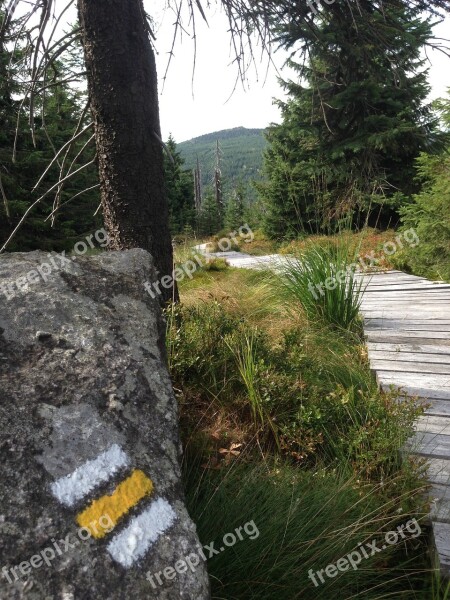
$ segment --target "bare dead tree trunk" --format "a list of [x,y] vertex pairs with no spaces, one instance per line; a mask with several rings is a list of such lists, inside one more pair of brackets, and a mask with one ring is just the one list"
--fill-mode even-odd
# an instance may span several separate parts
[[[159,117],[156,65],[142,0],[78,0],[79,19],[81,25],[91,109],[94,122],[103,213],[112,249],[144,248],[152,254],[160,277],[172,274],[173,267],[172,248],[169,226],[168,206],[164,188],[163,155]],[[177,296],[176,290],[161,287],[165,301]]]
[[219,140],[217,140],[216,147],[216,160],[214,176],[215,194],[217,206],[220,217],[224,216],[223,215],[223,206],[222,183],[222,175],[220,163],[221,161],[221,152],[219,144]]
[[202,201],[202,196],[201,175],[200,166],[198,156],[197,157],[197,161],[196,166],[194,170],[194,189],[195,205],[197,216],[199,215],[201,209]]

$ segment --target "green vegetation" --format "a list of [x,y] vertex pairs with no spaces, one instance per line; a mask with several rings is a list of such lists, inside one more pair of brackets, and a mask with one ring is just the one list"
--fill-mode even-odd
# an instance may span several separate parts
[[222,216],[220,213],[218,204],[215,197],[210,190],[204,197],[197,219],[197,230],[200,236],[210,236],[222,229]]
[[[288,61],[302,83],[287,81],[283,85],[289,96],[287,101],[278,103],[282,111],[282,124],[270,126],[268,133],[269,146],[265,156],[265,180],[258,186],[266,207],[265,230],[270,237],[289,240],[303,233],[329,232],[342,215],[353,215],[354,224],[360,226],[369,218],[372,223],[398,223],[398,208],[419,188],[414,176],[414,162],[421,151],[428,151],[442,146],[437,117],[426,103],[429,88],[421,50],[431,36],[431,24],[421,16],[419,9],[392,3],[379,12],[356,11],[350,19],[345,10],[323,10],[314,41],[298,62]],[[310,36],[306,30],[309,26],[307,20],[297,26],[280,28],[278,40],[290,51]],[[375,35],[384,38],[381,44],[374,39]]]
[[200,166],[203,186],[205,190],[212,187],[214,168],[216,161],[216,144],[219,139],[221,154],[221,167],[223,179],[225,197],[230,196],[235,188],[242,182],[245,194],[250,202],[256,201],[256,193],[252,185],[252,180],[260,180],[263,160],[263,153],[267,143],[262,129],[247,129],[243,127],[238,127],[233,129],[214,132],[177,144],[187,168],[195,168],[198,156]]
[[392,504],[379,502],[377,495],[381,488],[361,489],[355,481],[346,479],[339,474],[318,470],[314,472],[301,470],[285,465],[253,465],[240,462],[221,470],[206,469],[195,463],[185,467],[188,484],[188,508],[198,524],[200,538],[206,543],[216,540],[216,547],[220,547],[224,535],[249,522],[254,522],[260,535],[254,540],[243,532],[243,540],[208,561],[212,587],[212,598],[234,600],[338,599],[425,598],[413,590],[420,590],[425,562],[425,547],[414,539],[407,540],[402,548],[394,547],[365,561],[358,569],[340,573],[336,579],[325,577],[326,582],[315,587],[308,574],[335,562],[362,543],[383,539],[384,533],[408,521],[408,514],[393,516]]
[[172,136],[169,136],[166,146],[166,151],[164,157],[165,180],[167,197],[169,208],[170,227],[172,235],[180,234],[188,230],[193,230],[196,226],[196,216],[194,200],[194,184],[192,170],[184,168],[184,161]]
[[[31,204],[59,180],[60,165],[65,164],[65,172],[73,161],[73,171],[92,160],[95,151],[92,146],[83,149],[91,134],[88,131],[75,142],[64,160],[54,164],[38,187],[32,190],[55,155],[54,148],[60,148],[71,138],[82,113],[83,95],[66,84],[50,85],[44,97],[44,103],[41,96],[35,99],[34,116],[35,131],[34,142],[30,133],[28,102],[20,110],[23,80],[28,78],[23,70],[23,53],[27,41],[23,35],[15,45],[13,40],[20,29],[20,24],[13,19],[2,33],[0,44],[0,244],[4,243]],[[93,187],[98,181],[95,165],[92,164],[76,177],[67,181],[58,194],[57,189],[39,203],[29,215],[20,231],[8,247],[8,251],[49,250],[70,250],[77,241],[101,226],[101,218],[93,216],[100,202],[98,190],[90,190],[82,194],[83,190]],[[51,219],[45,220],[58,205],[62,208],[55,214],[56,223],[53,228]],[[55,71],[64,71],[66,64],[58,60],[54,66]],[[3,23],[3,10],[6,3],[0,0],[0,23]],[[81,128],[89,122],[85,117],[81,123]]]
[[[330,324],[326,312],[311,313],[302,301],[280,293],[280,276],[231,268],[218,272],[201,271],[180,286],[182,305],[169,307],[167,338],[170,367],[181,410],[181,427],[185,453],[184,469],[189,508],[197,523],[201,540],[206,544],[214,540],[219,547],[224,535],[252,520],[260,532],[256,539],[244,539],[208,561],[214,599],[336,598],[440,598],[440,585],[433,579],[424,517],[428,509],[424,500],[424,482],[421,464],[401,455],[402,446],[413,431],[413,423],[422,410],[413,403],[399,403],[395,394],[380,392],[369,369],[365,346],[357,327],[351,331]],[[379,540],[390,530],[415,518],[421,524],[422,536],[406,540],[364,561],[357,570],[350,570],[316,587],[308,575],[337,561],[366,541]],[[332,258],[345,268],[351,259],[346,238],[341,249],[319,238],[316,242],[309,241],[306,255]],[[345,315],[346,297],[338,294],[333,300],[336,311]]]
[[[422,184],[422,191],[413,197],[412,201],[401,208],[402,222],[405,229],[414,228],[420,241],[414,249],[406,249],[394,259],[399,268],[434,279],[450,280],[450,146],[446,151],[437,156],[432,156],[423,153],[417,160],[417,178]],[[441,114],[446,130],[450,131],[450,99],[435,104]]]
[[[347,245],[329,243],[328,245],[308,246],[304,252],[294,259],[290,259],[282,271],[280,291],[289,304],[295,306],[294,302],[299,302],[310,320],[322,320],[329,324],[351,330],[356,327],[359,316],[359,309],[362,297],[363,289],[362,280],[355,275],[357,255],[350,255]],[[354,268],[349,267],[353,262]]]

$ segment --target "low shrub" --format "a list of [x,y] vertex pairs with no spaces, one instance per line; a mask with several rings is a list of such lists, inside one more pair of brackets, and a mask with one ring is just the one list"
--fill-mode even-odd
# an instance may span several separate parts
[[[345,332],[299,328],[290,331],[273,347],[266,334],[246,321],[226,312],[218,302],[213,301],[189,308],[179,307],[171,309],[167,336],[169,361],[175,388],[179,390],[183,423],[186,431],[191,432],[198,420],[217,419],[218,414],[233,415],[244,431],[240,438],[245,444],[257,444],[265,452],[276,450],[296,462],[313,465],[318,459],[330,465],[337,461],[344,461],[363,476],[372,479],[391,474],[398,468],[400,448],[410,434],[417,411],[413,404],[399,405],[395,397],[380,392],[370,372],[358,337]],[[209,407],[211,417],[204,414],[205,406]]]

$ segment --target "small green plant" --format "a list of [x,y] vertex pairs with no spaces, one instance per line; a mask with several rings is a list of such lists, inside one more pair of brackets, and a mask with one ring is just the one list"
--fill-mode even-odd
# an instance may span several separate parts
[[442,578],[438,570],[431,578],[430,593],[430,600],[450,600],[450,581],[446,580]]
[[346,329],[353,330],[357,326],[364,285],[362,279],[358,277],[352,265],[353,261],[345,245],[335,244],[308,246],[298,258],[287,259],[286,264],[282,268],[278,279],[279,289],[285,301],[295,309],[297,303],[299,303],[311,321],[323,322]]
[[[280,447],[278,436],[278,430],[271,416],[265,400],[261,393],[261,380],[264,376],[265,369],[265,365],[263,361],[258,361],[258,356],[257,347],[258,339],[254,333],[250,330],[249,334],[245,331],[234,346],[228,340],[226,343],[235,356],[240,377],[245,387],[247,397],[250,407],[254,426],[256,431],[263,430],[268,426],[272,433],[278,448]],[[263,374],[259,373],[262,367]]]

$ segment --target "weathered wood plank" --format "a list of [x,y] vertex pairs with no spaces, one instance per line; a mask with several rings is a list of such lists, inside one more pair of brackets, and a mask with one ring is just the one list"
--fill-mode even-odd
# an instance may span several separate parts
[[450,389],[448,388],[443,389],[441,388],[436,389],[430,385],[409,385],[409,383],[396,381],[383,377],[380,378],[379,373],[377,373],[377,379],[383,390],[388,391],[392,388],[400,388],[401,391],[411,396],[417,396],[424,399],[450,400]]
[[450,341],[450,332],[442,331],[435,331],[431,332],[403,330],[400,331],[388,329],[381,330],[370,330],[366,332],[366,337],[369,342],[391,342],[395,339],[400,338],[407,341],[399,343],[409,343],[414,344],[421,343],[432,346],[437,345],[447,346]]
[[425,410],[425,415],[444,416],[450,416],[450,401],[442,399],[435,399],[428,400],[431,404],[431,406]]
[[441,390],[450,392],[450,376],[446,374],[442,375],[436,374],[430,375],[426,374],[402,373],[381,370],[377,370],[377,377],[384,382],[394,381],[399,387],[404,385],[409,386],[427,388],[433,389],[437,391]]
[[450,459],[442,459],[430,458],[427,462],[427,475],[430,482],[433,483],[443,485],[450,485]]
[[437,327],[446,328],[450,327],[450,321],[447,319],[433,319],[428,320],[422,319],[391,319],[386,317],[384,318],[371,318],[365,319],[365,328],[374,329],[386,328],[390,329],[401,328],[399,329],[424,330],[428,330],[425,328],[430,328]]
[[398,361],[416,363],[424,363],[437,364],[449,366],[450,362],[450,347],[447,354],[431,354],[415,352],[408,352],[404,351],[400,352],[377,350],[369,350],[368,355],[372,366],[375,361]]
[[438,299],[434,300],[430,299],[412,299],[408,300],[399,298],[390,300],[386,299],[380,300],[375,299],[371,301],[367,300],[363,300],[361,305],[363,308],[372,309],[376,308],[380,310],[388,308],[396,308],[414,303],[414,307],[441,307],[443,311],[449,311],[450,306],[448,300],[442,300]]
[[423,415],[416,420],[415,427],[416,431],[446,435],[450,435],[450,417],[438,416],[427,415]]
[[[410,305],[407,311],[408,318],[416,318],[422,313],[427,312],[427,314],[431,314],[437,318],[446,319],[450,316],[450,302],[443,303],[442,301],[437,301],[423,302],[419,300],[410,300]],[[388,303],[386,302],[360,303],[359,307],[364,317],[368,318],[373,317],[381,318],[392,313],[397,317],[406,314],[401,312],[404,305],[399,301],[393,301]]]
[[406,321],[383,319],[378,319],[376,320],[371,320],[366,322],[364,326],[365,331],[383,331],[387,330],[408,331],[441,331],[450,332],[450,323],[437,323],[433,322],[428,324],[410,321]]
[[436,363],[424,363],[412,361],[394,360],[381,360],[371,359],[371,367],[377,371],[388,371],[393,373],[398,372],[424,374],[435,374],[450,375],[450,364]]
[[428,491],[428,496],[430,500],[430,515],[433,521],[438,521],[450,523],[450,487],[445,485],[433,484]]
[[445,459],[450,456],[450,436],[448,435],[418,431],[409,441],[407,445],[412,452],[421,456],[427,456]]
[[381,341],[368,341],[367,344],[369,351],[375,350],[394,352],[399,353],[404,351],[416,353],[435,354],[441,354],[448,355],[450,350],[448,346],[441,344],[438,339],[436,344],[418,343],[417,340],[410,340],[409,343],[396,343],[391,340],[385,342]]
[[387,293],[391,294],[403,291],[409,294],[421,293],[446,294],[450,288],[450,284],[440,283],[439,285],[435,285],[426,283],[402,283],[390,284],[386,283],[382,285],[381,283],[374,285],[370,283],[365,284],[365,291],[374,294],[378,294]]
[[[437,338],[433,339],[426,337],[413,337],[405,335],[401,332],[398,332],[397,335],[388,335],[372,336],[369,331],[367,338],[369,343],[387,343],[399,345],[409,345],[409,351],[417,351],[415,347],[419,345],[434,347],[450,347],[450,339]],[[384,334],[389,332],[380,332]]]

